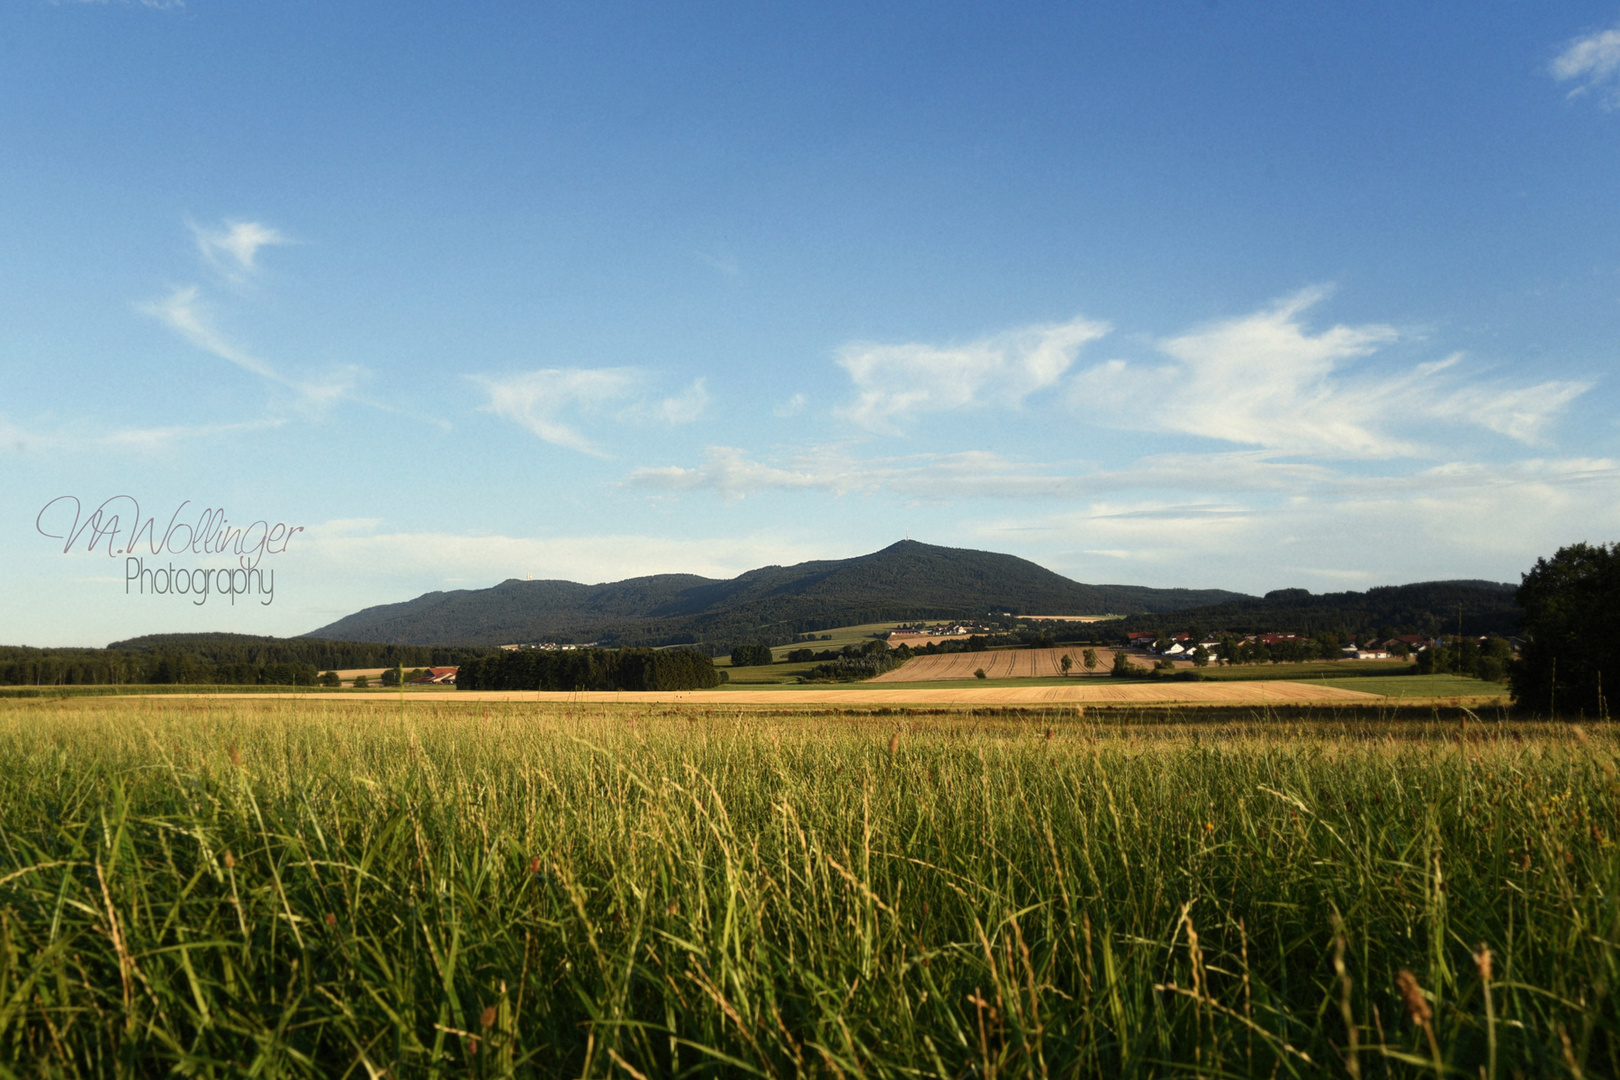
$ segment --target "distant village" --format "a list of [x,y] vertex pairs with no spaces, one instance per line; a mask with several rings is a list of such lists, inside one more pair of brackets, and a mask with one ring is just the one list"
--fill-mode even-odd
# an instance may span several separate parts
[[[1336,645],[1336,656],[1320,656],[1321,638],[1306,634],[1284,633],[1202,635],[1196,642],[1190,632],[1136,631],[1124,634],[1125,645],[1129,650],[1171,661],[1191,661],[1196,664],[1225,661],[1235,663],[1274,656],[1294,660],[1304,651],[1316,651],[1314,658],[1372,661],[1413,659],[1461,640],[1476,644],[1482,649],[1503,643],[1512,655],[1518,655],[1523,642],[1517,637],[1434,637],[1412,634],[1370,638]],[[912,626],[894,630],[883,636],[891,649],[906,646],[915,649],[974,636],[996,634],[997,630],[973,623],[962,622]],[[1079,621],[1050,619],[1042,621]]]

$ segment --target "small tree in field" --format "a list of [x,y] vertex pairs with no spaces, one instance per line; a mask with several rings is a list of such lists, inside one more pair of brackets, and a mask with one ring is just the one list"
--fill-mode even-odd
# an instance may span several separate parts
[[1095,648],[1088,648],[1084,650],[1082,657],[1083,663],[1088,672],[1094,671],[1098,665],[1098,660]]
[[353,686],[358,689],[361,688],[369,688],[370,683],[367,675],[359,675],[354,678]]
[[1066,653],[1061,656],[1060,665],[1064,677],[1068,676],[1073,666],[1073,661],[1070,655]]
[[1114,653],[1114,659],[1110,674],[1114,677],[1131,677],[1138,673],[1136,669],[1122,650]]
[[982,680],[988,678],[985,671],[982,667],[975,670],[974,674],[976,678]]

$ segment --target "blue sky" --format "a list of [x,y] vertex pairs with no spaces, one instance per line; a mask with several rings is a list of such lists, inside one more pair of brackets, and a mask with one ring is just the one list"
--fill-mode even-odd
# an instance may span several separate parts
[[[362,606],[526,576],[600,581],[669,570],[727,576],[758,565],[862,554],[903,537],[1014,553],[1086,582],[1321,591],[1442,578],[1510,580],[1564,543],[1620,537],[1620,454],[1612,372],[1620,339],[1620,5],[1111,3],[1086,5],[400,4],[18,0],[0,14],[0,450],[9,482],[0,493],[1,637],[11,643],[87,644],[169,629],[301,634]],[[158,528],[218,508],[229,520],[302,526],[262,567],[276,571],[273,603],[138,594],[115,542],[63,551],[60,495],[84,506],[130,495]],[[143,564],[190,570],[233,566],[235,554],[168,550]]]

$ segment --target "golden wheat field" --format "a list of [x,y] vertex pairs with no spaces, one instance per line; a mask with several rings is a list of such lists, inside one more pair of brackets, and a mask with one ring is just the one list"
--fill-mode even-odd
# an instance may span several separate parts
[[[1381,695],[1292,680],[1268,680],[1203,683],[1118,681],[1106,679],[1073,679],[1068,683],[1021,687],[965,685],[958,687],[881,686],[876,679],[858,684],[832,685],[823,684],[755,690],[725,689],[695,691],[459,691],[410,689],[403,692],[406,700],[417,701],[423,694],[465,702],[622,704],[897,705],[901,704],[979,706],[1122,704],[1139,705],[1162,704],[1260,706],[1327,704],[1367,704],[1383,700]],[[299,692],[299,701],[356,701],[355,692]],[[288,693],[232,694],[233,699],[288,698]],[[400,690],[376,691],[361,696],[384,699],[400,695]],[[203,692],[195,695],[165,695],[173,698],[211,696]]]
[[[1062,676],[1061,657],[1067,653],[1073,661],[1071,676],[1079,677],[1088,674],[1082,663],[1083,649],[1071,646],[1062,648],[1002,650],[913,656],[903,667],[870,680],[875,683],[890,682],[914,682],[976,678],[975,672],[982,667],[987,679],[1050,677]],[[1092,675],[1106,676],[1113,662],[1114,650],[1099,650],[1098,665]]]
[[0,1076],[518,1077],[812,1076],[950,1080],[999,1077],[1620,1076],[1620,944],[1617,748],[1614,729],[1417,711],[1370,719],[1357,707],[1294,709],[853,709],[506,702],[468,694],[0,699]]

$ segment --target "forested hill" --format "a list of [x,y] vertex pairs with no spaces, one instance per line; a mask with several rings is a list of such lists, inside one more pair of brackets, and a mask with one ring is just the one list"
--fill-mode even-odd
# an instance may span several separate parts
[[540,641],[601,641],[618,645],[698,643],[718,649],[746,639],[783,643],[802,633],[867,622],[929,618],[983,617],[987,612],[1064,615],[1167,611],[1249,598],[1222,590],[1158,589],[1134,586],[1081,584],[1011,555],[929,545],[909,540],[858,558],[764,567],[725,581],[686,575],[658,575],[593,586],[564,581],[507,581],[488,589],[430,593],[407,602],[369,608],[312,632],[309,636],[405,644],[484,645]]
[[1483,581],[1442,581],[1372,588],[1366,591],[1313,594],[1303,589],[1281,589],[1257,598],[1247,597],[1165,614],[1137,616],[1124,621],[1125,630],[1180,630],[1194,627],[1206,632],[1254,633],[1259,632],[1331,633],[1352,638],[1361,635],[1388,636],[1393,633],[1433,635],[1457,633],[1459,614],[1464,635],[1516,634],[1520,609],[1515,601],[1516,585]]

